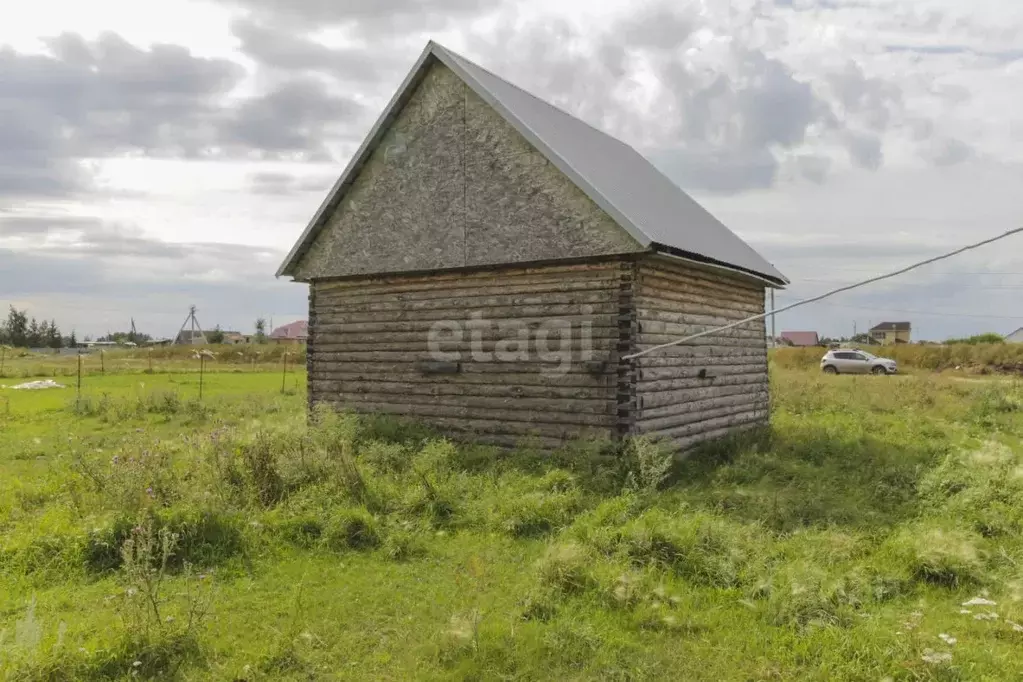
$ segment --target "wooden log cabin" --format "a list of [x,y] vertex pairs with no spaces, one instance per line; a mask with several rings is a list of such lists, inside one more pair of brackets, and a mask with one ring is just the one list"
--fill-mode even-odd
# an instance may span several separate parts
[[310,406],[321,402],[360,412],[385,413],[429,421],[455,436],[512,446],[526,439],[552,448],[578,437],[660,436],[681,449],[767,420],[769,410],[766,335],[762,320],[632,360],[623,359],[627,354],[763,312],[765,287],[785,286],[783,275],[628,146],[431,41],[277,272],[309,285],[308,369]]

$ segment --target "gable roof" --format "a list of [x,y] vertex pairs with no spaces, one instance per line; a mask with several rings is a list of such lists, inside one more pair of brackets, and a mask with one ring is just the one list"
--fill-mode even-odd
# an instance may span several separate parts
[[819,337],[816,331],[787,331],[781,333],[780,337],[794,346],[815,346],[819,344]]
[[666,177],[633,148],[502,79],[432,41],[427,46],[277,272],[277,276],[290,275],[354,181],[356,176],[433,63],[438,61],[450,69],[580,189],[645,248],[749,274],[779,286],[789,281],[759,254]]
[[277,339],[287,338],[290,339],[303,339],[308,337],[308,324],[306,320],[299,320],[276,328],[270,333],[270,338]]
[[870,329],[871,332],[878,331],[911,331],[911,322],[883,322]]

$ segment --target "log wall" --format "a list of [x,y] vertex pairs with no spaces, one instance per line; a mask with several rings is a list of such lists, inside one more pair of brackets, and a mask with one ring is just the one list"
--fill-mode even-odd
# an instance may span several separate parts
[[[644,356],[634,361],[635,401],[631,431],[638,434],[650,434],[667,440],[681,450],[736,430],[764,424],[770,415],[765,321],[761,320]],[[635,348],[641,350],[764,312],[764,286],[748,278],[715,272],[660,257],[649,257],[637,263],[634,294],[636,322]]]
[[[630,348],[630,326],[619,324],[623,309],[628,319],[634,263],[626,259],[588,263],[350,279],[315,280],[311,283],[308,358],[310,401],[362,412],[386,413],[429,421],[456,435],[502,445],[514,445],[527,438],[552,448],[578,436],[621,434],[618,358],[621,348]],[[546,333],[552,355],[543,355],[538,341]],[[551,329],[552,318],[569,327],[567,338],[562,329]]]

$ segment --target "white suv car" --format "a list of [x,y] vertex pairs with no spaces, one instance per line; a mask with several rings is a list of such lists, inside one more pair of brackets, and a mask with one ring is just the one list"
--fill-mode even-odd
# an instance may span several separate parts
[[830,350],[822,357],[820,365],[823,372],[830,374],[864,374],[871,373],[877,375],[897,374],[897,365],[895,361],[887,358],[877,357],[865,351],[852,349],[838,349]]

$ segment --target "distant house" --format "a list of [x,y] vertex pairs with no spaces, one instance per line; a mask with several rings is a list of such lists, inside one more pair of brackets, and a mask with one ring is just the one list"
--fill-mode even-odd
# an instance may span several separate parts
[[1023,343],[1023,326],[1015,331],[1007,335],[1006,335],[1004,339],[1006,343]]
[[190,329],[182,329],[175,338],[174,343],[176,345],[202,345],[208,343],[207,339],[202,331],[198,329],[194,330]]
[[911,322],[883,322],[870,329],[869,333],[871,338],[882,345],[892,345],[906,343],[910,343],[911,339]]
[[222,331],[223,337],[222,343],[226,345],[230,345],[245,344],[251,342],[251,337],[243,334],[237,331]]
[[781,339],[784,345],[799,347],[811,347],[820,345],[820,340],[817,332],[813,331],[787,331],[781,333]]
[[273,330],[269,337],[270,342],[276,344],[301,344],[306,343],[308,336],[308,324],[306,320],[301,320],[278,327]]

